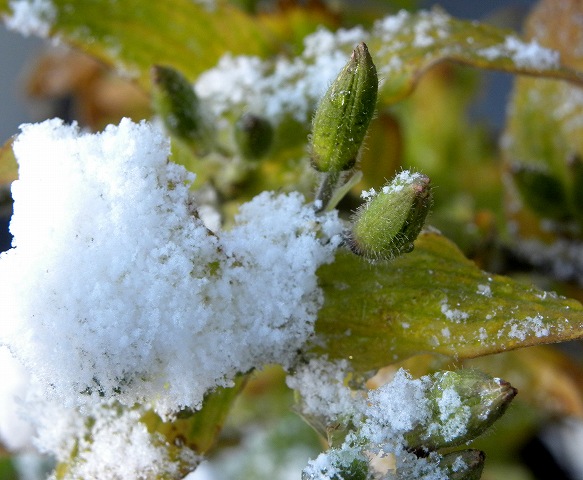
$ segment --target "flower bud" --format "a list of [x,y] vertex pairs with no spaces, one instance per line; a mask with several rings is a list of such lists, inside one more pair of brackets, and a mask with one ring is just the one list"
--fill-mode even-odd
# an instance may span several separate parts
[[213,133],[212,129],[202,114],[199,100],[192,86],[184,76],[177,71],[169,67],[159,66],[153,66],[151,72],[153,84],[152,101],[154,110],[160,117],[165,127],[171,135],[185,143],[199,154],[207,153],[212,148],[213,138]]
[[414,430],[406,435],[407,444],[414,449],[432,450],[464,444],[474,439],[483,433],[504,413],[517,392],[509,383],[497,378],[493,378],[477,370],[463,369],[465,370],[437,372],[431,376],[432,385],[427,394],[430,411],[430,417],[426,423],[418,425]]
[[242,115],[235,125],[235,140],[243,158],[250,160],[257,160],[261,158],[268,152],[273,140],[273,128],[268,120],[253,114],[247,113]]
[[350,170],[356,162],[359,151],[375,109],[378,87],[378,79],[376,69],[365,43],[360,43],[353,52],[349,61],[339,74],[321,100],[314,117],[312,130],[311,147],[312,163],[315,169],[324,172],[337,172]]
[[378,193],[374,191],[363,192],[362,196],[368,201],[356,211],[351,230],[348,234],[347,243],[350,249],[355,253],[372,261],[392,259],[404,253],[412,251],[414,242],[423,226],[432,202],[432,198],[429,178],[423,174],[404,171],[399,174]]
[[480,480],[484,465],[485,457],[483,451],[472,449],[448,453],[443,455],[439,465],[440,469],[446,470],[448,480]]
[[541,217],[557,220],[564,220],[569,214],[569,208],[564,187],[560,180],[554,176],[545,168],[541,166],[519,164],[515,164],[511,170],[512,177],[520,195],[524,203]]

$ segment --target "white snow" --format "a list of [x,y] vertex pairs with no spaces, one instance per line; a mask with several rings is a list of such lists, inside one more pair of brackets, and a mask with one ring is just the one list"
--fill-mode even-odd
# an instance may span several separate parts
[[56,16],[56,10],[51,0],[10,0],[9,5],[12,14],[4,16],[4,21],[7,28],[18,32],[25,36],[35,35],[43,38],[47,38]]
[[289,364],[311,333],[322,298],[315,272],[319,265],[331,261],[339,242],[342,225],[334,213],[318,216],[298,193],[283,195],[265,192],[241,207],[233,230],[211,234],[191,210],[188,190],[193,176],[182,167],[168,162],[169,144],[159,131],[147,123],[135,124],[127,119],[97,135],[87,134],[58,120],[24,126],[13,147],[19,163],[19,180],[13,184],[14,210],[11,226],[14,248],[0,256],[1,319],[0,342],[8,345],[21,362],[30,370],[50,398],[60,399],[67,406],[95,403],[102,394],[128,405],[149,401],[162,415],[186,406],[198,408],[206,392],[220,385],[229,385],[235,374],[268,363]]
[[216,67],[205,72],[199,77],[195,85],[196,92],[216,117],[228,116],[233,110],[244,108],[268,119],[277,126],[286,116],[290,116],[303,124],[308,121],[315,106],[330,84],[347,62],[349,57],[347,50],[368,39],[369,34],[360,27],[349,29],[341,29],[334,33],[322,28],[304,39],[304,52],[291,60],[281,56],[273,62],[265,61],[253,56],[234,56],[228,53],[223,56]]
[[489,60],[496,60],[500,58],[509,57],[518,67],[541,70],[551,68],[557,68],[560,64],[560,56],[559,52],[543,47],[534,40],[528,42],[524,42],[514,35],[508,35],[505,39],[504,44],[497,46],[480,49],[475,53]]
[[300,393],[302,401],[302,413],[322,419],[330,425],[342,418],[358,415],[362,407],[361,402],[362,398],[358,397],[345,383],[349,370],[349,363],[345,360],[331,362],[324,358],[314,358],[307,363],[297,367],[294,373],[286,378],[287,385]]

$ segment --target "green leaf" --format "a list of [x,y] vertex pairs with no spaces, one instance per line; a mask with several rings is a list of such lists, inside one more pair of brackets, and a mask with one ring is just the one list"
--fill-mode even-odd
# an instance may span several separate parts
[[458,359],[471,358],[532,345],[564,341],[583,337],[583,307],[578,301],[562,298],[505,277],[485,273],[464,257],[455,245],[436,232],[423,232],[418,238],[413,252],[402,256],[392,262],[373,266],[348,252],[339,252],[335,263],[321,267],[318,273],[325,297],[316,325],[317,338],[312,349],[316,352],[328,354],[331,358],[349,358],[357,371],[368,371],[422,353],[440,354]]
[[[49,35],[73,45],[108,64],[120,67],[128,74],[138,79],[147,90],[149,83],[148,73],[151,66],[157,64],[173,66],[190,79],[194,79],[198,74],[214,65],[222,54],[228,51],[233,53],[262,54],[274,51],[268,36],[254,19],[237,8],[223,2],[218,2],[215,8],[206,8],[199,3],[191,0],[142,1],[138,0],[118,0],[113,2],[100,0],[53,0],[55,15]],[[10,14],[9,0],[0,0],[0,13]]]
[[141,421],[146,424],[150,433],[161,433],[170,445],[185,446],[200,454],[205,454],[214,446],[216,441],[233,403],[245,385],[247,376],[240,376],[235,381],[235,386],[228,388],[218,388],[205,397],[203,408],[198,411],[185,411],[174,420],[164,421],[154,412],[150,410],[142,417]]

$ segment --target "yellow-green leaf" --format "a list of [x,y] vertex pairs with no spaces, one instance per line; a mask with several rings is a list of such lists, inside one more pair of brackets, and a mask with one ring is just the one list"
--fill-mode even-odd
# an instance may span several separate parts
[[0,185],[8,184],[12,182],[17,179],[18,175],[18,167],[12,148],[12,140],[10,140],[0,147]]
[[379,93],[385,102],[392,103],[408,95],[424,71],[439,62],[450,61],[485,69],[492,69],[547,78],[559,78],[582,84],[583,75],[560,64],[558,55],[549,50],[541,48],[537,43],[524,42],[512,31],[477,22],[456,19],[438,9],[429,12],[425,11],[412,14],[403,11],[376,24],[369,46],[381,77],[385,80]]
[[156,432],[162,434],[167,442],[171,445],[180,446],[185,446],[200,454],[205,454],[215,445],[216,441],[233,403],[245,385],[247,376],[241,376],[235,380],[235,386],[228,388],[218,388],[205,397],[203,408],[197,412],[185,411],[172,421],[164,421],[154,412],[150,410],[144,414],[141,421],[146,424],[150,433]]
[[471,358],[532,345],[564,341],[583,337],[583,306],[577,301],[563,298],[504,277],[483,272],[463,256],[457,247],[437,232],[424,232],[418,238],[413,252],[402,256],[390,263],[373,266],[348,252],[340,252],[333,264],[322,267],[318,274],[326,298],[316,324],[317,339],[313,350],[336,358],[348,358],[358,371],[368,371],[421,353],[435,353],[460,359]]
[[[158,64],[173,66],[192,80],[200,73],[214,65],[222,54],[228,51],[233,53],[262,54],[274,51],[269,38],[252,17],[224,2],[218,2],[214,8],[205,7],[201,2],[189,0],[144,1],[136,0],[117,0],[113,2],[100,0],[53,0],[49,36],[65,41],[107,63],[123,68],[127,74],[137,77],[142,85],[149,86],[148,72],[151,65]],[[0,0],[0,13],[11,15],[9,0]]]

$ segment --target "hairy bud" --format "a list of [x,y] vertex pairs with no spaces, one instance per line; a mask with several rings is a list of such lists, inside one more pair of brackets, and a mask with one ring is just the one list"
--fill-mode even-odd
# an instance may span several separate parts
[[353,252],[372,261],[389,260],[413,250],[413,243],[423,227],[427,215],[431,206],[432,198],[429,178],[423,174],[404,171],[399,174],[378,193],[372,189],[362,194],[366,201],[357,211],[354,217],[352,228],[348,234],[346,240],[349,247]]
[[339,172],[349,170],[355,165],[359,151],[375,109],[378,87],[378,79],[376,69],[365,43],[360,43],[353,52],[349,61],[341,71],[319,103],[313,121],[311,144],[312,163],[315,169],[324,172]]

